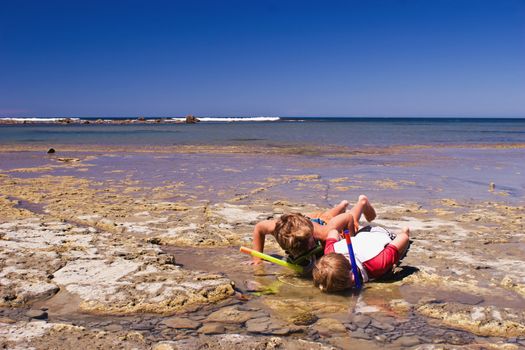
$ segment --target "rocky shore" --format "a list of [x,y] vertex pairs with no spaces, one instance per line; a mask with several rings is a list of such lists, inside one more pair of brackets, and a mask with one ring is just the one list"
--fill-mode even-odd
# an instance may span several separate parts
[[0,118],[0,125],[32,124],[103,124],[114,125],[137,124],[146,124],[169,123],[179,123],[194,124],[200,122],[199,118],[192,115],[188,115],[184,117],[168,118],[152,118],[140,117],[133,119],[86,119],[65,117],[63,118],[59,117],[55,118]]
[[[127,169],[96,162],[98,153],[71,152],[65,157],[76,161],[61,161],[53,157],[21,168],[0,163],[0,341],[4,348],[84,348],[185,349],[192,348],[229,349],[234,348],[285,349],[398,348],[520,349],[525,346],[525,270],[521,267],[525,253],[524,206],[509,205],[500,195],[489,201],[472,201],[437,197],[430,203],[402,199],[396,202],[377,200],[378,224],[394,229],[410,225],[413,242],[409,253],[391,279],[368,284],[360,295],[326,295],[313,288],[310,281],[269,265],[254,269],[236,249],[241,245],[250,245],[252,225],[259,220],[291,211],[309,212],[320,208],[318,204],[279,198],[267,189],[288,186],[302,194],[331,182],[336,195],[354,196],[353,189],[342,185],[338,178],[324,179],[314,171],[305,171],[293,176],[275,176],[242,184],[236,188],[216,189],[214,179],[152,183],[130,176],[108,176],[126,173]],[[244,169],[228,163],[222,168],[225,176]],[[268,252],[280,252],[273,239],[268,239]],[[159,158],[155,152],[148,160],[148,166],[154,167]],[[97,173],[109,175],[95,179],[85,174]],[[386,178],[390,191],[401,191]],[[396,181],[404,187],[421,185]]]

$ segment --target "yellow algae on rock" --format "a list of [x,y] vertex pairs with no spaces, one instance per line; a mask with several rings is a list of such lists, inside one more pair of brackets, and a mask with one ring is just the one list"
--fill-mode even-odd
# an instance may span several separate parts
[[347,331],[346,327],[341,323],[341,321],[331,318],[322,318],[324,319],[320,319],[314,324],[314,328],[318,331],[323,334],[342,333],[346,333]]
[[21,168],[17,168],[9,170],[8,172],[17,173],[17,172],[28,173],[44,172],[48,172],[54,170],[54,168],[49,166],[45,166],[41,167],[37,167]]
[[351,191],[349,190],[360,188],[357,186],[336,186],[334,189],[338,191],[342,192]]
[[520,283],[514,282],[514,280],[509,276],[505,276],[500,283],[501,286],[509,290],[515,291],[516,292],[522,296],[525,297],[525,285]]
[[441,199],[441,204],[448,207],[454,207],[459,206],[459,203],[453,199],[445,198],[446,199]]
[[398,182],[404,185],[416,185],[418,184],[414,181],[410,180],[401,180]]
[[390,300],[389,305],[392,309],[393,310],[400,313],[406,313],[411,310],[412,306],[411,304],[406,301],[402,299],[394,299]]
[[0,222],[2,221],[23,218],[27,218],[32,216],[32,213],[28,210],[21,208],[15,207],[20,203],[16,200],[10,200],[6,195],[0,195],[0,211],[2,215]]
[[347,177],[343,177],[339,178],[334,178],[329,180],[329,182],[335,183],[339,183],[344,182],[349,180],[349,178]]
[[289,181],[316,181],[321,179],[321,176],[318,174],[306,174],[304,175],[289,175],[283,176],[283,178]]
[[169,342],[160,342],[162,343],[155,344],[152,349],[153,350],[178,350],[178,348],[177,346],[172,344]]
[[400,189],[400,184],[391,179],[386,179],[384,180],[378,180],[374,181],[375,186],[376,186],[382,189]]

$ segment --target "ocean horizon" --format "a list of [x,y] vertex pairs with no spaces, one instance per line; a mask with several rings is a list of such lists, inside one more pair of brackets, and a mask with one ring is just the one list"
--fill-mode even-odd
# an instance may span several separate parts
[[330,145],[356,147],[386,147],[400,145],[421,145],[494,144],[525,143],[525,118],[408,118],[369,118],[357,117],[353,118],[289,117],[246,117],[244,118],[199,118],[201,122],[194,124],[182,123],[186,118],[172,118],[160,120],[156,118],[134,119],[130,122],[120,124],[121,118],[105,119],[100,123],[94,123],[97,119],[79,119],[63,123],[63,118],[45,119],[30,119],[28,123],[19,122],[10,124],[0,124],[0,144],[20,143],[39,144],[139,145],[186,145],[197,144],[228,145],[251,144],[259,146],[272,145]]

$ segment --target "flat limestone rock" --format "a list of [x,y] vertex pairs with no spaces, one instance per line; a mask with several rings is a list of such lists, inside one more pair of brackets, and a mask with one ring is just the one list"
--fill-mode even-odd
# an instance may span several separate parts
[[364,332],[363,330],[359,329],[351,333],[351,337],[355,339],[359,339],[368,340],[372,339],[372,336]]
[[173,348],[160,348],[157,350],[186,349],[201,349],[218,350],[241,349],[298,349],[321,350],[335,350],[336,348],[321,343],[299,339],[275,337],[271,337],[253,336],[237,334],[227,334],[225,335],[219,335],[195,337],[171,342],[164,342],[169,344]]
[[216,215],[224,220],[228,223],[232,223],[239,224],[237,223],[251,224],[256,223],[260,218],[261,213],[260,213],[247,209],[246,206],[237,206],[228,204],[224,204],[222,208],[217,208],[215,212],[215,216]]
[[163,324],[170,328],[179,329],[196,329],[200,327],[201,326],[201,322],[191,320],[191,319],[179,317],[173,317],[162,321],[162,325]]
[[33,309],[34,310],[30,310],[25,313],[25,316],[35,319],[47,319],[48,315],[49,314],[45,311],[41,310],[37,310]]
[[25,282],[22,276],[19,280],[11,280],[10,283],[0,286],[0,296],[4,296],[0,300],[0,306],[20,306],[29,302],[42,299],[53,296],[55,294],[59,291],[59,287],[55,284],[43,282]]
[[66,285],[68,291],[80,296],[82,300],[80,307],[87,311],[117,314],[125,314],[139,312],[166,313],[183,310],[193,305],[219,301],[232,295],[234,291],[231,283],[227,278],[217,277],[213,279],[199,280],[200,273],[184,270],[174,265],[165,265],[162,269],[150,268],[142,266],[140,271],[134,269],[134,263],[128,265],[120,266],[116,271],[116,275],[122,274],[124,270],[130,273],[121,277],[116,281],[108,283],[98,280],[96,284],[90,284],[85,282],[73,283]]
[[178,350],[178,348],[175,342],[171,341],[165,341],[155,344],[152,348],[152,350]]
[[207,335],[216,334],[220,334],[225,333],[225,329],[224,325],[217,323],[210,323],[202,326],[198,331],[199,333]]
[[417,310],[420,314],[441,320],[445,325],[466,330],[475,334],[486,336],[511,337],[522,336],[525,332],[525,312],[516,312],[510,309],[499,309],[493,306],[486,307],[467,305],[455,303],[430,303],[419,306]]
[[347,331],[346,327],[338,320],[330,318],[322,318],[324,319],[320,319],[314,324],[314,328],[320,333],[323,334],[346,333]]
[[248,332],[255,333],[263,333],[268,330],[268,327],[271,321],[270,318],[259,318],[257,319],[251,319],[246,322],[246,328]]
[[147,244],[132,236],[123,236],[81,228],[59,221],[34,218],[0,223],[0,261],[4,262],[0,267],[0,306],[15,307],[53,296],[62,285],[69,293],[79,296],[81,310],[110,314],[126,314],[136,312],[168,313],[176,311],[182,311],[195,305],[219,301],[234,294],[231,280],[217,274],[212,275],[196,271],[189,271],[173,264],[157,245]]
[[416,336],[403,336],[399,338],[394,342],[394,345],[402,347],[411,347],[417,345],[421,343],[420,339]]
[[352,323],[355,325],[360,328],[365,328],[370,324],[372,320],[370,316],[360,314],[359,315],[355,315],[352,319]]
[[54,325],[43,321],[36,321],[34,322],[17,322],[16,324],[12,324],[0,327],[0,342],[12,342],[27,341],[33,338],[41,337],[54,327]]
[[6,317],[0,317],[0,323],[9,324],[17,323],[16,322],[16,320]]
[[281,322],[273,320],[269,317],[264,317],[262,318],[251,319],[246,322],[246,328],[248,332],[253,333],[269,335],[286,335],[292,332],[291,329]]
[[115,283],[121,278],[137,270],[140,265],[132,261],[121,259],[116,259],[115,261],[111,262],[103,260],[78,260],[70,262],[61,269],[54,273],[54,281],[61,285],[69,285],[73,284],[77,285],[100,284],[111,284]]

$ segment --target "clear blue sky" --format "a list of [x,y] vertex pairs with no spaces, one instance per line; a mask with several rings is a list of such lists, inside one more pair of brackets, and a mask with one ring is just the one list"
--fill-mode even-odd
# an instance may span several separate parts
[[0,116],[173,116],[189,114],[201,115],[344,116],[525,116],[525,0],[485,0],[321,1],[139,1],[0,1]]

